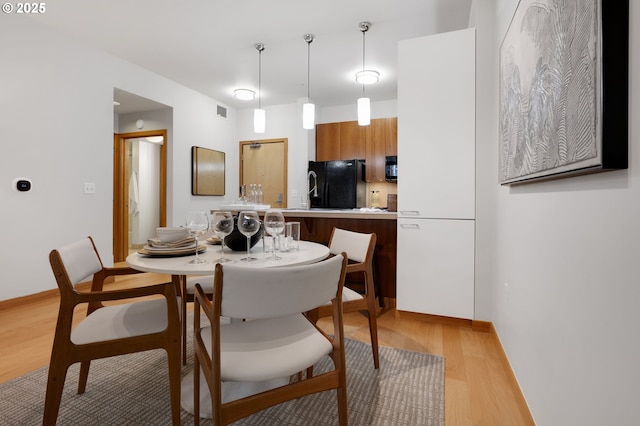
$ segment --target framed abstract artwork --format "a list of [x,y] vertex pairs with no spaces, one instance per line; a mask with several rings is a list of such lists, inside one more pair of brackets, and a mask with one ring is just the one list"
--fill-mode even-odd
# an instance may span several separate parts
[[500,48],[500,98],[499,123],[500,155],[499,178],[500,184],[524,183],[627,168],[628,160],[628,89],[629,5],[627,0],[520,0]]

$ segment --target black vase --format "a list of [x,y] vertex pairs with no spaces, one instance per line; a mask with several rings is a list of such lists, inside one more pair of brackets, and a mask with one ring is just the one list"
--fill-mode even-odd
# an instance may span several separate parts
[[[229,235],[225,237],[224,242],[226,246],[233,251],[247,251],[247,237],[241,233],[238,229],[237,224],[237,216],[234,216],[234,227],[233,231]],[[263,233],[263,229],[261,225],[258,232],[251,237],[250,242],[250,248],[254,247],[262,237]]]

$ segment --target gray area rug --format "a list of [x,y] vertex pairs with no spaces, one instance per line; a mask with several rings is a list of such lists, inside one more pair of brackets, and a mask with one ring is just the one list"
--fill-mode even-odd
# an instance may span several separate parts
[[[380,347],[380,370],[374,370],[370,345],[349,339],[345,341],[347,368],[349,425],[373,425],[444,425],[444,357],[384,347]],[[68,372],[57,425],[85,426],[90,425],[170,425],[169,394],[165,354],[161,349],[140,353],[93,361],[85,393],[77,396],[78,364],[71,367]],[[48,368],[45,367],[0,385],[0,425],[24,426],[41,424]],[[276,406],[239,421],[232,425],[338,425],[335,390],[310,396]],[[181,410],[181,425],[193,425],[193,415]],[[332,366],[328,358],[315,367],[318,372]],[[183,368],[183,376],[193,369],[190,355],[189,364]],[[211,425],[211,420],[203,419],[201,425]]]

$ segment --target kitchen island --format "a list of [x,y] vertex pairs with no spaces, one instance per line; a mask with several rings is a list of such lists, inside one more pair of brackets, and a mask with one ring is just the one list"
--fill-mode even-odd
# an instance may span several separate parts
[[[332,229],[336,227],[356,232],[369,233],[376,233],[377,237],[376,248],[374,259],[374,278],[381,298],[396,298],[396,254],[397,216],[396,212],[362,210],[358,209],[348,210],[324,209],[282,209],[286,221],[297,221],[301,223],[301,239],[327,244],[331,235]],[[362,291],[361,280],[357,277],[348,277],[347,285],[358,291]]]

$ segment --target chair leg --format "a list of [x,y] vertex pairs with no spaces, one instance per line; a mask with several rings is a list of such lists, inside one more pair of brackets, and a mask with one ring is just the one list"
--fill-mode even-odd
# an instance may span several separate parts
[[194,356],[194,374],[193,378],[194,394],[194,426],[199,426],[200,422],[200,366],[198,356]]
[[82,394],[85,392],[90,366],[90,361],[83,361],[80,365],[80,369],[78,387],[78,394]]
[[52,426],[56,424],[65,381],[69,365],[54,354],[51,361],[49,368],[46,392],[43,419],[43,426]]
[[[370,332],[371,341],[373,356],[375,370],[379,368],[378,334],[377,331],[377,316],[375,298],[375,294],[367,293],[367,313]],[[373,278],[370,274],[366,274],[366,280],[372,280]],[[370,289],[374,286],[372,284],[368,284]]]
[[379,356],[378,345],[377,324],[376,317],[375,313],[371,313],[369,310],[368,317],[372,350],[375,370],[379,368]]
[[187,316],[187,305],[186,276],[172,276],[172,281],[178,280],[178,287],[180,290],[181,301],[180,306],[181,335],[182,347],[182,364],[185,365],[187,364],[187,332],[186,334],[187,328],[186,320]]
[[347,399],[346,393],[343,387],[339,387],[336,391],[337,391],[338,414],[339,426],[347,426],[348,422]]
[[180,364],[181,354],[178,340],[176,339],[167,350],[168,367],[170,387],[170,400],[172,416],[172,424],[175,426],[180,426],[180,418],[181,378],[181,368]]

